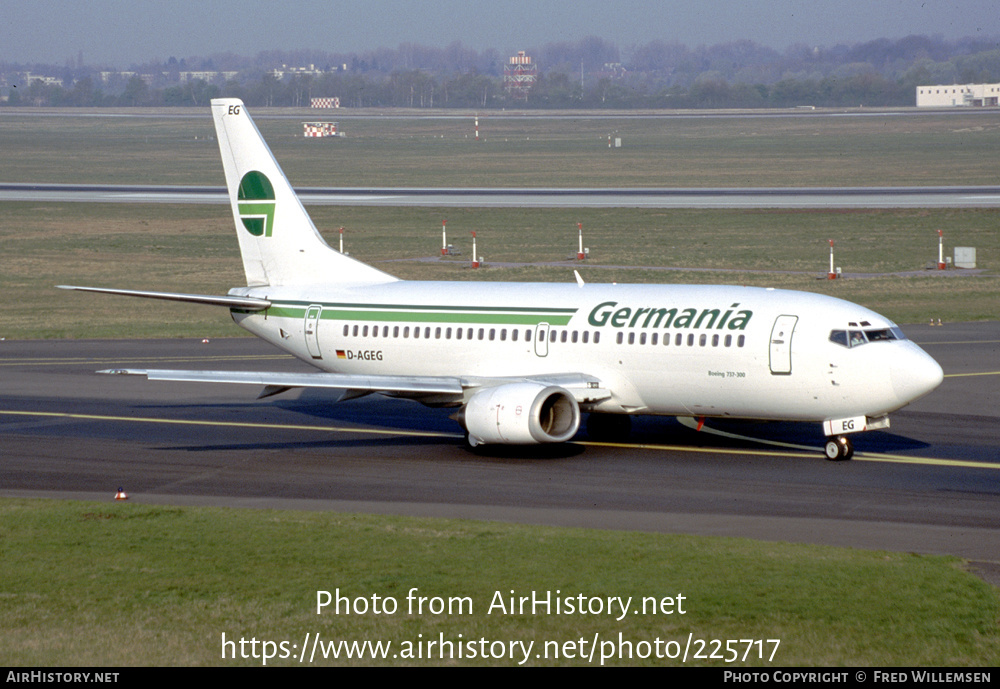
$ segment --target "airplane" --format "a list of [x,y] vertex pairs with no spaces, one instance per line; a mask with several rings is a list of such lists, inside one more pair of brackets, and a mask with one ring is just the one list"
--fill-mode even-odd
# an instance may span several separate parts
[[628,433],[631,415],[668,415],[697,419],[699,430],[706,417],[822,423],[826,458],[837,461],[853,457],[853,433],[889,427],[888,414],[932,392],[943,380],[942,368],[891,321],[870,309],[830,296],[795,291],[741,286],[590,284],[579,278],[562,284],[402,280],[331,248],[321,237],[244,106],[239,99],[214,99],[211,106],[247,283],[219,296],[63,285],[59,288],[223,306],[239,326],[320,370],[308,373],[111,369],[102,373],[146,376],[150,380],[227,383],[262,386],[260,398],[297,388],[330,388],[348,399],[372,393],[415,400],[429,406],[454,407],[469,445],[561,443],[576,436],[585,412],[589,436],[620,439]]

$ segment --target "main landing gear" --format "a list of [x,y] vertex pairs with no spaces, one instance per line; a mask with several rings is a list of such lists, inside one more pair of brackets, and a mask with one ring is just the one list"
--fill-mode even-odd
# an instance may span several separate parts
[[828,460],[833,461],[843,461],[850,460],[854,453],[853,443],[845,436],[830,437],[825,444],[825,455]]
[[590,413],[587,418],[586,425],[588,437],[592,440],[600,442],[610,442],[614,443],[627,441],[631,430],[631,417],[624,414]]

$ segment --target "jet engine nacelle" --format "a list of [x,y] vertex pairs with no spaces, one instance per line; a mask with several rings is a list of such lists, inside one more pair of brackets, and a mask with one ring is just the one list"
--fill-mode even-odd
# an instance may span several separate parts
[[469,444],[474,447],[480,444],[531,444],[567,441],[575,435],[580,423],[579,407],[574,397],[563,388],[527,382],[509,384],[482,389],[474,394],[461,412],[460,419],[468,433]]

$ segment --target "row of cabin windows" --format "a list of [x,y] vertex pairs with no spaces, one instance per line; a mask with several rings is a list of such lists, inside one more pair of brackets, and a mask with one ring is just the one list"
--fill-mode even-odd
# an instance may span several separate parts
[[[385,338],[442,339],[471,340],[508,341],[517,342],[521,337],[521,329],[474,328],[431,326],[376,326],[344,324],[343,336]],[[547,332],[549,342],[596,344],[600,343],[600,332],[551,329]],[[633,332],[626,333],[617,332],[617,344],[627,344],[656,345],[661,341],[659,333]],[[742,334],[735,337],[731,334],[712,334],[711,347],[744,347],[746,337]],[[673,346],[684,346],[686,334],[676,333],[673,337]],[[709,334],[699,334],[697,338],[698,346],[704,347],[709,345]],[[532,342],[532,329],[526,327],[523,331],[523,341]],[[696,334],[690,333],[686,335],[686,346],[695,346]],[[663,333],[662,346],[671,346],[671,334]],[[538,341],[545,339],[545,331],[538,330]]]
[[[623,344],[626,340],[629,345],[637,344],[642,345],[658,345],[659,333],[634,332],[624,333],[620,331],[617,335],[617,344]],[[718,334],[712,334],[710,342],[712,347],[722,346],[727,347],[736,346],[742,348],[745,343],[745,336],[741,334],[734,339],[733,334],[726,334],[724,337]],[[686,335],[682,333],[676,333],[673,338],[673,346],[681,346],[685,344],[689,347],[695,346],[696,336],[693,332]],[[697,345],[705,348],[709,343],[709,335],[704,333],[697,336]],[[664,333],[662,339],[662,346],[671,346],[671,333]]]
[[[507,341],[517,342],[521,337],[521,329],[493,328],[480,328],[413,326],[383,326],[353,325],[345,324],[343,328],[343,336],[386,338],[441,339]],[[600,343],[600,332],[555,330],[549,330],[549,342]],[[523,331],[523,341],[532,342],[532,329],[526,327]],[[544,331],[539,331],[539,340],[545,339]]]

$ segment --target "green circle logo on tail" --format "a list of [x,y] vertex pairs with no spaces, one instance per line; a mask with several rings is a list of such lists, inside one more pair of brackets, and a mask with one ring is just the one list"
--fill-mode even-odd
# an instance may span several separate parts
[[238,190],[238,204],[239,214],[245,228],[252,235],[258,237],[271,237],[273,229],[275,204],[275,196],[273,187],[267,177],[259,171],[249,171],[241,180]]

